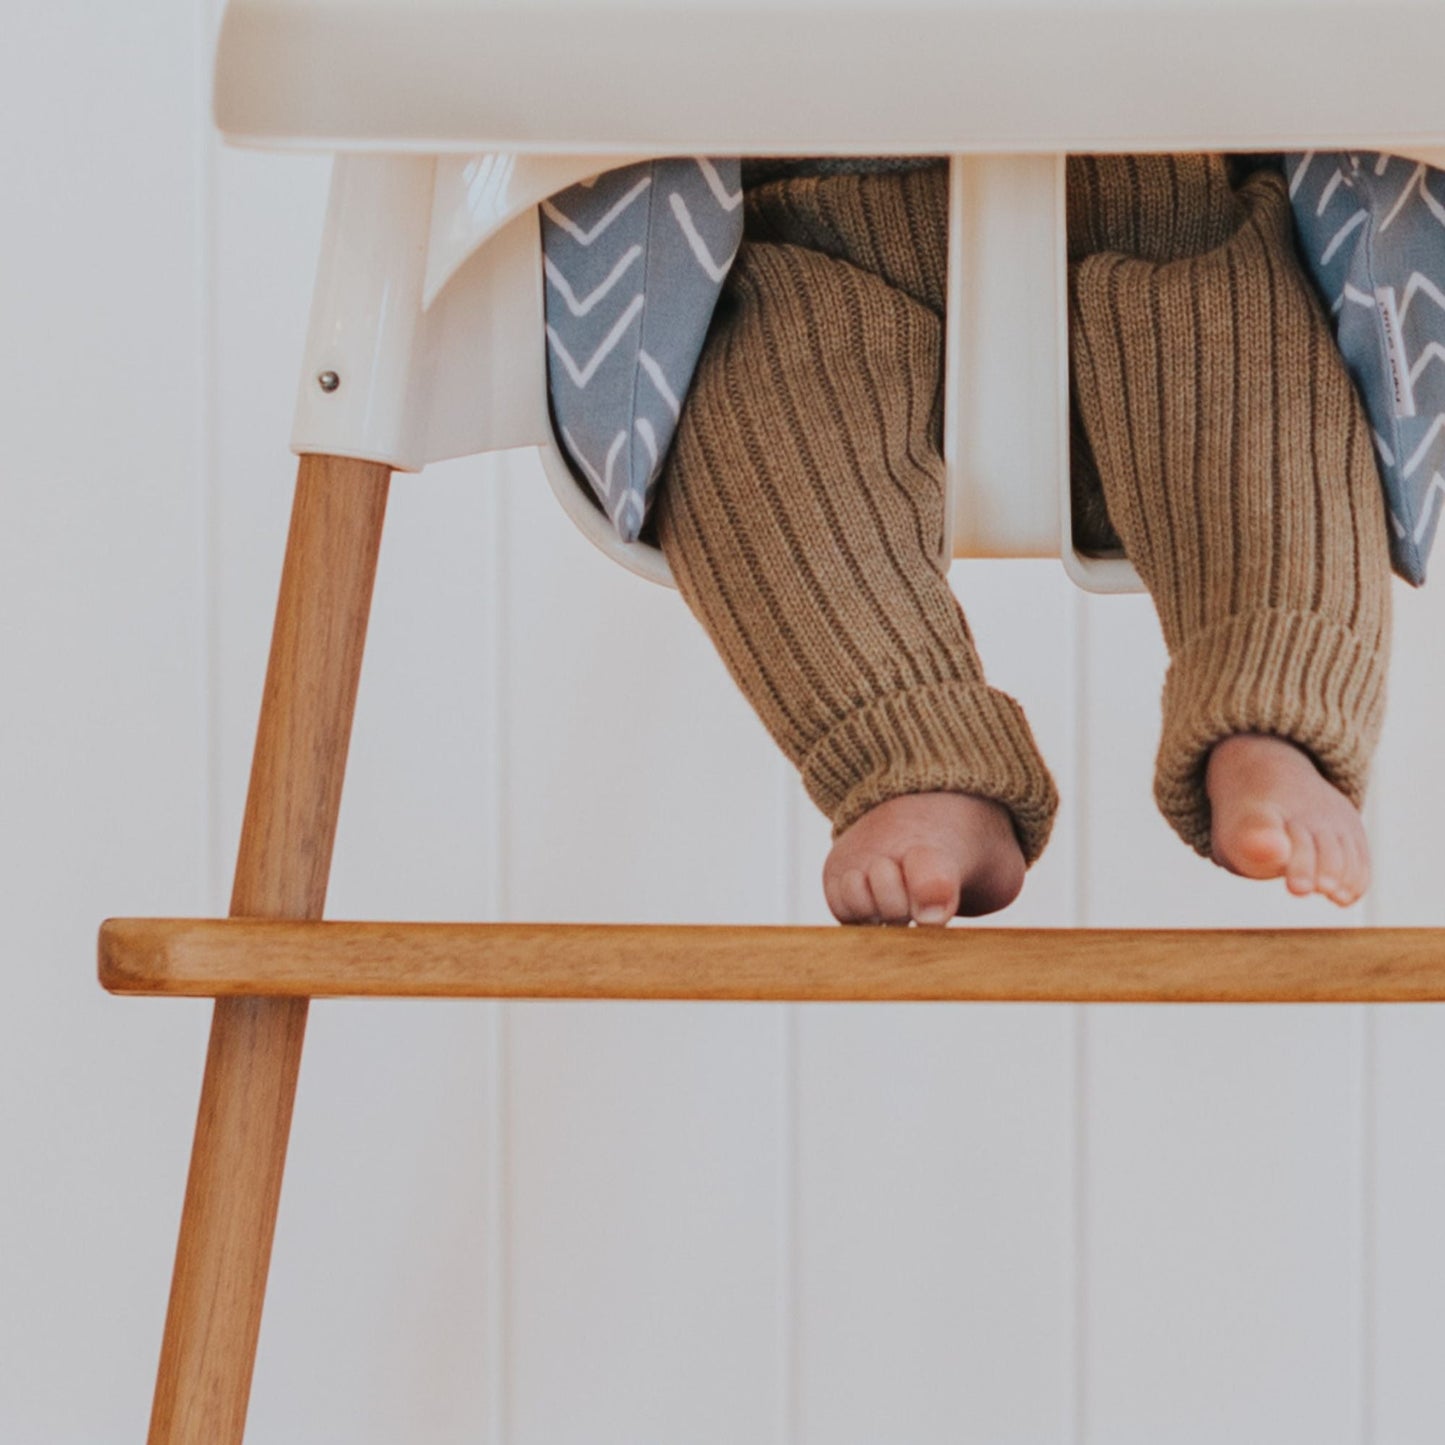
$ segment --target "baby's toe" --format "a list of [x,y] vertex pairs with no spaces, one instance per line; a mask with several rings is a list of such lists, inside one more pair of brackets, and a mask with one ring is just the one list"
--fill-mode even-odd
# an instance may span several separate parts
[[909,895],[904,881],[903,870],[893,857],[881,856],[872,861],[867,870],[867,879],[878,915],[885,924],[907,924],[910,920]]
[[839,877],[836,888],[839,907],[835,907],[834,913],[840,923],[860,923],[877,921],[878,913],[866,875],[861,869],[849,869]]
[[1362,898],[1369,889],[1372,877],[1371,862],[1368,844],[1361,827],[1356,836],[1352,838],[1352,849],[1354,857],[1352,883],[1355,899]]
[[1354,830],[1348,830],[1340,835],[1339,842],[1342,860],[1337,893],[1330,895],[1342,906],[1350,906],[1362,897],[1368,886],[1369,876],[1367,849],[1362,835],[1357,837]]
[[1348,900],[1344,886],[1345,864],[1344,841],[1338,832],[1331,828],[1321,827],[1313,833],[1316,852],[1316,868],[1317,890],[1332,901],[1343,906]]
[[1286,823],[1275,808],[1253,807],[1241,809],[1218,809],[1215,816],[1213,841],[1216,857],[1234,872],[1249,878],[1264,879],[1278,876],[1285,868],[1293,850]]
[[1298,896],[1303,896],[1315,891],[1317,880],[1317,853],[1314,836],[1310,829],[1297,823],[1291,822],[1285,826],[1291,846],[1291,852],[1285,866],[1285,882],[1290,892]]
[[1346,826],[1342,829],[1347,859],[1346,882],[1352,894],[1352,901],[1358,900],[1368,891],[1371,880],[1370,848],[1362,816],[1353,807],[1347,816]]
[[921,925],[944,925],[957,913],[960,899],[960,877],[956,861],[939,849],[928,847],[916,847],[909,850],[903,857],[903,871],[913,919]]

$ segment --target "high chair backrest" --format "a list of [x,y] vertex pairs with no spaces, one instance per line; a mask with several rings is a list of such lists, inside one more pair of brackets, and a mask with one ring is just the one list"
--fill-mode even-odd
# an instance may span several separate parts
[[[1445,5],[1386,0],[1306,7],[1291,0],[1256,0],[1246,8],[1204,0],[906,1],[873,6],[781,0],[759,15],[715,0],[660,0],[621,16],[604,1],[374,0],[357,7],[312,0],[230,0],[219,41],[215,94],[217,123],[232,143],[338,152],[293,441],[294,450],[363,458],[408,471],[450,456],[534,444],[563,506],[592,541],[637,573],[667,583],[667,565],[655,547],[620,542],[564,463],[547,410],[538,202],[577,180],[641,156],[669,154],[946,154],[952,157],[944,451],[950,556],[1058,556],[1081,585],[1108,592],[1138,587],[1127,561],[1078,554],[1070,518],[1064,155],[1086,150],[1281,150],[1350,145],[1445,160],[1445,114],[1438,102],[1438,57],[1445,53]],[[1385,68],[1359,45],[1363,31],[1397,37]]]

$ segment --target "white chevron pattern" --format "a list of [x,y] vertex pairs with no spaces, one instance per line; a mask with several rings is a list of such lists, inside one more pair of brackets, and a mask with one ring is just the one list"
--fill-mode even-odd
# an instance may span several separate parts
[[603,341],[585,364],[580,367],[572,356],[553,327],[546,327],[547,337],[574,384],[580,389],[586,388],[604,360],[614,350],[634,318],[640,314],[644,305],[644,296],[639,292],[613,326]]
[[1433,476],[1421,509],[1421,514],[1413,533],[1413,540],[1418,544],[1423,538],[1438,507],[1437,498],[1445,494],[1445,477],[1437,471]]
[[1362,208],[1355,213],[1335,234],[1320,257],[1320,263],[1323,267],[1328,265],[1350,234],[1369,220],[1369,212]]
[[563,447],[624,541],[635,540],[673,437],[711,313],[741,238],[743,197],[739,161],[691,157],[641,162],[604,173],[541,203],[546,337],[552,410]]
[[1441,225],[1445,227],[1445,205],[1434,196],[1427,185],[1422,182],[1420,188],[1420,194],[1422,201],[1434,217]]
[[726,212],[733,212],[741,203],[744,195],[740,187],[735,193],[728,190],[714,163],[706,157],[696,157],[695,159],[707,185],[718,205]]
[[1425,348],[1411,367],[1409,373],[1409,378],[1412,384],[1418,381],[1420,376],[1431,361],[1438,361],[1445,365],[1445,345],[1432,341]]
[[578,299],[566,277],[550,257],[544,257],[544,271],[547,278],[562,296],[571,315],[579,317],[588,315],[595,307],[612,289],[634,262],[644,254],[641,245],[633,245],[617,263],[609,274],[586,298]]
[[636,420],[634,429],[648,452],[651,470],[655,471],[660,459],[656,433],[651,421],[644,417],[639,416]]
[[568,429],[562,426],[563,437],[572,453],[597,491],[604,495],[610,495],[613,489],[613,476],[616,460],[627,437],[626,431],[620,432],[613,438],[604,462],[604,470],[601,475]]
[[1350,303],[1371,309],[1375,309],[1377,305],[1376,298],[1347,282],[1341,294],[1332,305],[1332,312],[1338,313],[1347,300]]
[[644,516],[643,503],[631,492],[625,494],[619,507],[614,522],[625,536],[635,536],[640,530]]
[[679,193],[673,192],[669,198],[671,209],[688,242],[691,252],[708,276],[716,283],[721,283],[736,256],[736,250],[720,263],[714,260],[705,242],[697,229],[685,200]]
[[1415,472],[1428,454],[1433,443],[1445,430],[1445,413],[1437,416],[1425,435],[1404,465],[1403,474],[1407,479]]
[[559,209],[550,199],[542,203],[542,211],[582,246],[589,247],[612,226],[634,201],[651,186],[651,175],[644,177],[614,204],[590,230],[584,229]]
[[1381,235],[1387,230],[1403,209],[1411,194],[1423,179],[1426,167],[1420,163],[1415,168],[1387,215],[1381,220],[1377,228]]
[[565,424],[562,424],[560,430],[570,453],[584,471],[588,479],[592,483],[595,492],[604,497],[606,490],[603,479],[587,457],[585,452]]
[[1445,312],[1445,294],[1423,273],[1416,271],[1411,274],[1405,288],[1399,310],[1400,319],[1402,323],[1407,319],[1412,302],[1417,294],[1424,294]]
[[1289,182],[1289,197],[1295,198],[1316,155],[1313,150],[1302,154],[1298,161]]
[[639,363],[669,408],[675,421],[680,419],[681,403],[670,386],[658,362],[645,350],[639,350]]
[[609,495],[613,492],[613,472],[617,458],[627,440],[627,431],[618,432],[609,448],[606,456],[603,480],[604,488]]
[[1390,520],[1392,561],[1399,574],[1417,585],[1424,580],[1426,557],[1445,518],[1445,229],[1445,172],[1408,158],[1373,152],[1319,151],[1288,157],[1290,195],[1301,245],[1310,270],[1331,305],[1338,343],[1367,410]]

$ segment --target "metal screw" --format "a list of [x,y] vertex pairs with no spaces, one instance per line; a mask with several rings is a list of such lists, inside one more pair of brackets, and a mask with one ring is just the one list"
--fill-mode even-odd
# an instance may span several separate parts
[[339,389],[340,383],[340,376],[334,371],[328,370],[319,374],[317,378],[318,384],[324,393],[332,393]]

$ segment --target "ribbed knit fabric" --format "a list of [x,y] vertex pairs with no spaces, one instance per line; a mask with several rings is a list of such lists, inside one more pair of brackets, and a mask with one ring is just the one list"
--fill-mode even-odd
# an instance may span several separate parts
[[996,799],[1010,810],[1026,859],[1039,856],[1056,810],[1056,792],[1017,702],[988,686],[942,562],[941,372],[947,190],[946,169],[937,165],[898,173],[796,177],[767,183],[747,193],[746,231],[687,400],[659,495],[658,534],[683,596],[708,629],[728,668],[838,833],[888,797],[927,791],[956,791]]
[[752,189],[774,180],[787,178],[886,173],[899,173],[938,165],[940,158],[923,156],[833,156],[829,157],[744,157],[741,161],[741,178],[744,189]]
[[1179,835],[1203,854],[1210,849],[1210,813],[1202,779],[1210,747],[1229,734],[1247,732],[1279,735],[1307,748],[1328,780],[1359,805],[1382,718],[1389,623],[1389,566],[1383,503],[1365,418],[1319,305],[1295,257],[1286,185],[1276,170],[1260,168],[1236,186],[1219,156],[1071,158],[1068,170],[1072,361],[1078,409],[1102,482],[1110,520],[1155,600],[1170,658],[1155,782],[1157,804]]
[[[1029,862],[1043,849],[1056,807],[1055,790],[1016,702],[989,686],[940,562],[944,478],[939,454],[947,198],[946,168],[933,165],[885,174],[787,174],[748,189],[745,234],[682,415],[658,500],[658,535],[684,597],[710,633],[729,669],[838,832],[884,799],[915,791],[958,791],[996,799],[1009,808]],[[1383,505],[1362,411],[1292,247],[1287,194],[1278,174],[1204,156],[1071,159],[1068,202],[1077,497],[1108,501],[1083,514],[1087,531],[1107,540],[1111,521],[1155,598],[1171,659],[1155,785],[1160,809],[1184,839],[1207,854],[1210,822],[1202,770],[1212,744],[1239,731],[1281,735],[1308,749],[1331,782],[1358,803],[1381,720],[1389,601]]]

